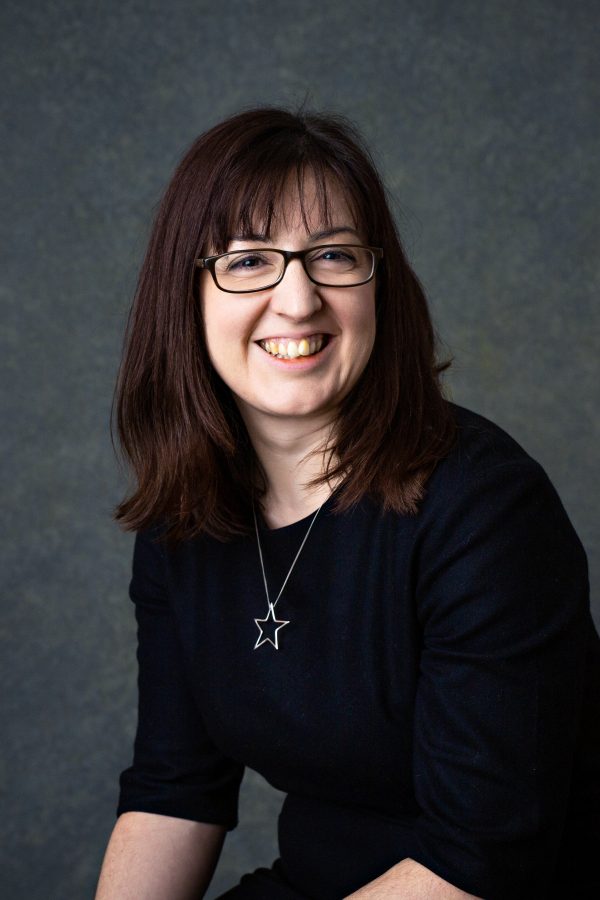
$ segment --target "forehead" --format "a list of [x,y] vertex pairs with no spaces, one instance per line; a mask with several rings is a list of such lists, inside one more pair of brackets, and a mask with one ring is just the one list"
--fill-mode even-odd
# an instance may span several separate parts
[[294,231],[310,234],[344,226],[362,232],[361,225],[351,193],[333,175],[310,171],[290,171],[277,182],[264,179],[255,184],[247,183],[225,220],[221,220],[223,227],[213,231],[211,243],[215,253],[226,251],[231,240],[244,235],[260,235],[270,240],[278,233]]
[[[350,228],[357,228],[356,216],[349,198],[338,182],[330,180],[324,184],[324,191],[313,175],[309,175],[301,186],[291,179],[281,193],[278,205],[274,208],[270,225],[271,230],[305,231],[310,234],[328,228],[339,227],[345,225]],[[266,221],[255,223],[264,226]]]

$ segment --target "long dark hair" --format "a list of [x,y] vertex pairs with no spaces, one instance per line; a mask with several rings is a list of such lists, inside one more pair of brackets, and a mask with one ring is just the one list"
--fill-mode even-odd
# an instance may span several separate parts
[[315,483],[344,478],[336,495],[336,511],[347,509],[367,493],[378,499],[385,509],[415,515],[431,470],[450,448],[457,431],[448,402],[444,399],[439,376],[451,363],[436,360],[436,340],[423,288],[409,264],[399,238],[382,183],[370,155],[355,127],[341,116],[265,107],[242,112],[213,127],[194,142],[177,168],[160,203],[129,318],[122,361],[113,403],[123,456],[133,469],[137,487],[116,508],[115,517],[126,530],[139,530],[162,522],[164,535],[176,541],[204,532],[224,540],[251,530],[250,499],[265,490],[264,476],[230,391],[214,371],[205,345],[194,259],[226,250],[232,234],[255,231],[258,222],[267,236],[290,176],[297,178],[301,205],[303,201],[303,179],[309,174],[316,182],[323,223],[329,224],[329,186],[339,184],[368,243],[385,250],[377,278],[376,306],[377,324],[374,349],[362,376],[342,403],[328,451],[326,471]]

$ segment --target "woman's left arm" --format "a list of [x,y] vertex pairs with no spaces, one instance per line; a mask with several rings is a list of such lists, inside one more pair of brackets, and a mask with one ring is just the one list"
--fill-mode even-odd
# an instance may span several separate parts
[[544,896],[557,861],[566,812],[583,688],[586,649],[591,627],[586,555],[553,486],[539,464],[528,458],[466,468],[461,471],[453,497],[441,491],[428,508],[418,542],[417,608],[422,631],[422,648],[414,720],[413,769],[415,796],[421,811],[415,827],[419,851],[350,896],[363,899],[401,896],[407,900],[483,897],[489,900]]
[[429,869],[408,857],[390,869],[382,875],[362,888],[348,896],[345,900],[394,900],[400,897],[404,900],[482,900],[474,895],[466,893],[438,876]]

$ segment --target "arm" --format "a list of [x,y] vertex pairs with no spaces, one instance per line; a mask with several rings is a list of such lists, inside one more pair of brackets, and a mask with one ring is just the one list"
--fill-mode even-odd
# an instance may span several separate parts
[[208,735],[185,669],[175,618],[169,599],[163,550],[145,533],[136,536],[130,592],[138,626],[138,717],[132,765],[121,773],[117,820],[106,853],[98,889],[98,898],[138,898],[148,900],[163,898],[198,898],[208,885],[219,856],[226,831],[237,825],[237,799],[244,766],[221,753]]
[[464,480],[446,515],[440,512],[424,535],[417,594],[423,633],[423,645],[415,708],[414,780],[417,801],[423,812],[417,825],[421,853],[417,860],[451,883],[485,898],[522,898],[549,890],[564,823],[581,705],[589,616],[586,556],[554,489],[542,468],[531,460],[490,465],[479,460],[464,469]]
[[174,900],[198,900],[203,897],[213,875],[221,850],[226,832],[225,827],[172,817],[141,812],[127,812],[119,817],[111,835],[104,858],[95,900]]
[[376,879],[350,895],[343,900],[383,900],[401,897],[405,900],[481,900],[474,895],[469,894],[454,886],[434,873],[429,869],[410,858],[406,858]]
[[581,702],[589,619],[585,554],[544,471],[530,460],[514,463],[471,467],[451,498],[441,494],[430,505],[417,542],[416,595],[422,646],[415,706],[413,757],[415,796],[421,812],[415,823],[416,848],[412,855],[357,891],[356,897],[456,898],[477,896],[492,900],[520,900],[549,891],[561,844]]

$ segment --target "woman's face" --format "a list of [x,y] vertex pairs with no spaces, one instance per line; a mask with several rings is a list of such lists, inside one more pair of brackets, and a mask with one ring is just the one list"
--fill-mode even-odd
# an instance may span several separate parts
[[[214,368],[231,390],[248,426],[280,428],[284,419],[305,419],[308,425],[332,421],[341,402],[358,380],[371,354],[375,337],[375,279],[356,287],[322,287],[310,282],[298,258],[289,263],[282,281],[273,288],[245,294],[228,293],[219,289],[208,271],[203,271],[201,278],[201,298],[206,344]],[[351,211],[340,190],[330,186],[331,228],[326,231],[319,219],[314,185],[307,179],[304,187],[308,229],[303,225],[297,193],[291,189],[285,196],[283,207],[273,221],[270,240],[238,239],[232,240],[227,250],[266,248],[299,250],[326,243],[366,243],[366,236],[356,231]],[[273,351],[280,342],[286,349],[289,341],[294,341],[290,353],[300,353],[296,358],[280,359],[264,348],[264,341]],[[302,355],[309,349],[316,349],[321,342],[323,348],[310,355]]]

